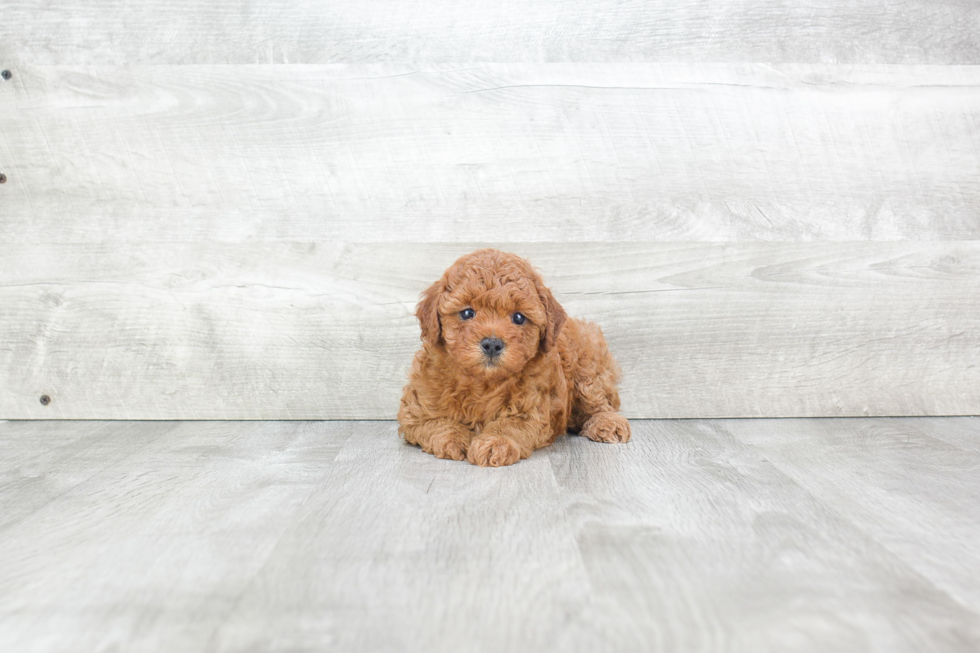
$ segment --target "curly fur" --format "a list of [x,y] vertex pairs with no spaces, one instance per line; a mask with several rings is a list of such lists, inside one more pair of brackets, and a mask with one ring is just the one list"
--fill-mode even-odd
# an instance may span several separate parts
[[[617,412],[620,402],[616,387],[619,371],[599,327],[583,320],[569,319],[539,275],[524,258],[491,249],[482,249],[459,258],[436,283],[423,292],[416,312],[422,329],[423,346],[414,359],[398,412],[399,432],[405,440],[436,456],[492,467],[513,464],[567,432],[578,433],[600,442],[627,442],[631,436],[629,422]],[[491,361],[479,345],[487,337],[501,338],[505,345],[500,357]],[[476,311],[473,319],[463,320],[459,313],[468,307]],[[516,311],[528,318],[524,324],[514,324],[512,317]]]

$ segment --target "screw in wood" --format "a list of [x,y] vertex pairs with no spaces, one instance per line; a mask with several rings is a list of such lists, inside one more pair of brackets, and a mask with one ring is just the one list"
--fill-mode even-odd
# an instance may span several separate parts
[[47,395],[42,395],[40,398],[40,403],[45,406],[46,406],[51,402],[51,398]]
[[4,80],[8,80],[12,77],[12,73],[8,70],[3,70],[0,74]]

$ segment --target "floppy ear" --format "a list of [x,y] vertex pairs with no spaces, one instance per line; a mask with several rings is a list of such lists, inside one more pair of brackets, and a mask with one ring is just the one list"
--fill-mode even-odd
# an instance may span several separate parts
[[540,350],[547,352],[556,345],[558,335],[567,317],[566,313],[554,297],[549,289],[543,285],[541,279],[537,276],[535,283],[541,301],[545,309],[546,316],[544,325],[542,325],[541,333]]
[[441,324],[438,309],[439,296],[443,293],[445,285],[444,280],[440,279],[422,293],[421,298],[417,306],[416,314],[421,327],[421,339],[428,344],[437,345],[442,342]]

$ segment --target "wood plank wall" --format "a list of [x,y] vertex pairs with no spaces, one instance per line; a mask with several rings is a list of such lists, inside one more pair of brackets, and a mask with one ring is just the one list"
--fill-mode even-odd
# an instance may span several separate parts
[[980,38],[980,4],[913,1],[902,5],[848,1],[794,4],[773,1],[683,2],[392,2],[103,2],[25,2],[5,7],[0,33],[0,119],[0,365],[0,418],[252,419],[392,418],[418,333],[412,314],[418,293],[461,253],[489,244],[526,255],[540,268],[569,313],[599,321],[624,367],[624,411],[633,417],[698,417],[980,414]]

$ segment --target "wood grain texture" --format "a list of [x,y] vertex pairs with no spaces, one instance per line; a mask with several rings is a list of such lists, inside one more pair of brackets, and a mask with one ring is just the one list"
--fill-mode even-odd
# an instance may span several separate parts
[[[952,427],[969,431],[974,446],[964,449],[929,436],[926,429],[920,429],[918,420],[857,420],[724,421],[714,426],[721,432],[733,434],[806,490],[833,507],[837,514],[862,525],[862,530],[973,612],[980,610],[980,552],[971,540],[980,521],[980,453],[975,449],[980,440],[980,420],[967,418]],[[910,487],[909,478],[915,478],[915,488]]]
[[14,422],[0,427],[0,448],[5,462],[0,471],[0,531],[10,527],[111,466],[141,450],[177,426],[171,422],[150,422],[142,423],[66,422]]
[[222,241],[497,242],[727,241],[980,240],[980,66],[859,66],[731,64],[488,64],[440,65],[24,67],[0,87],[0,159],[8,179],[0,194],[0,229],[5,243],[72,242]]
[[[413,309],[419,295],[455,258],[478,245],[310,244],[151,244],[122,247],[113,245],[20,245],[8,248],[0,262],[0,389],[0,418],[270,419],[392,418],[419,335]],[[531,258],[570,315],[598,321],[623,368],[622,396],[625,414],[632,417],[722,417],[980,414],[980,243],[970,242],[855,243],[631,244],[532,244],[503,247]],[[39,404],[42,393],[53,398],[49,406]]]
[[[943,552],[933,547],[934,539],[912,525],[904,532],[911,558],[901,558],[865,529],[879,519],[871,509],[858,515],[838,514],[832,497],[810,494],[807,487],[769,461],[767,448],[747,445],[710,421],[674,421],[666,422],[634,422],[634,438],[628,446],[600,446],[577,437],[561,439],[549,450],[568,518],[572,522],[593,591],[604,600],[602,613],[628,643],[623,650],[704,651],[870,651],[968,650],[980,643],[976,606],[966,607],[917,571],[913,564]],[[833,481],[849,487],[888,491],[890,486],[872,481],[862,486],[862,476],[878,463],[869,459],[854,460],[821,440],[801,438],[795,443],[799,460],[822,456],[841,465]],[[918,489],[923,469],[905,470],[897,459],[882,464],[887,473],[903,476],[910,514],[932,498],[957,503],[956,492],[932,493]],[[764,445],[783,423],[793,429],[801,420],[744,420],[737,423]],[[980,522],[974,511],[949,538],[968,548]],[[827,428],[846,436],[856,426],[876,423],[872,420],[833,421]],[[803,463],[813,474],[820,474],[824,467]],[[965,485],[975,492],[978,477],[974,475]]]
[[[350,425],[289,423],[233,424],[188,422],[157,436],[155,424],[112,423],[99,427],[114,443],[104,461],[107,466],[80,484],[52,498],[14,524],[0,527],[0,648],[30,651],[57,650],[200,651],[212,631],[230,611],[289,525],[296,508],[307,499],[354,428]],[[0,425],[5,441],[32,436],[37,459],[42,457],[52,430],[48,422],[36,422],[12,435],[8,424]],[[30,473],[17,460],[2,458],[4,474]],[[61,466],[40,464],[32,472],[43,478],[62,474]],[[0,496],[11,490],[3,485]]]
[[602,640],[592,607],[592,596],[576,543],[559,505],[558,492],[547,456],[536,457],[498,473],[464,463],[451,466],[401,441],[389,423],[360,424],[315,495],[294,516],[294,527],[282,537],[267,563],[214,634],[209,649],[219,651],[292,651],[296,650],[385,651],[481,650],[486,651],[598,649]]
[[5,19],[0,27],[0,60],[14,58],[31,64],[104,63],[124,65],[145,64],[353,63],[391,61],[459,62],[516,61],[733,61],[876,63],[980,63],[980,11],[975,3],[914,0],[897,5],[879,1],[843,0],[786,4],[777,0],[734,0],[708,5],[691,0],[663,2],[634,0],[600,3],[578,0],[531,2],[524,0],[473,1],[429,0],[424,3],[385,0],[330,2],[270,2],[258,4],[237,0],[220,0],[204,3],[193,0],[150,0],[136,4],[110,0],[80,4],[64,0],[20,1],[5,2]]
[[[915,421],[916,430],[927,436],[946,443],[954,447],[975,453],[980,453],[980,440],[977,429],[977,420],[967,417],[958,417],[956,418],[920,418]],[[897,427],[904,423],[902,419],[886,419],[879,423],[884,426],[891,425]]]
[[[0,423],[0,441],[18,454],[0,457],[0,479],[23,474],[60,476],[64,462],[48,455],[49,443],[95,438],[109,455],[93,475],[0,530],[0,649],[28,653],[54,650],[197,651],[604,651],[915,652],[968,653],[980,648],[980,612],[926,570],[934,561],[971,546],[980,536],[980,514],[963,500],[980,492],[980,476],[968,472],[974,460],[919,432],[916,420],[782,420],[634,422],[634,440],[626,445],[605,445],[569,436],[512,467],[491,470],[434,458],[398,440],[395,423],[187,423],[153,426],[145,423]],[[0,506],[29,495],[0,481]],[[958,514],[957,528],[930,534],[939,517]],[[980,418],[957,422],[980,437]],[[870,497],[864,509],[854,507],[857,494]],[[812,482],[829,473],[822,488]]]

